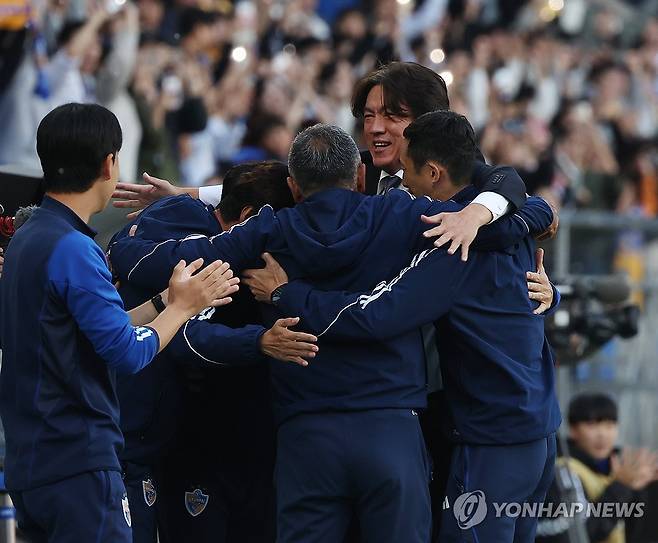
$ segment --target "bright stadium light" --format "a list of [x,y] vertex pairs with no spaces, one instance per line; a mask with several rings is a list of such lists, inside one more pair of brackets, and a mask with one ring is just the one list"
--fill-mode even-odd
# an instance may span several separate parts
[[542,7],[539,13],[539,16],[541,20],[548,23],[555,19],[556,15],[556,12],[551,8],[547,5],[547,6]]
[[247,52],[246,48],[242,46],[238,46],[233,49],[231,55],[232,59],[236,62],[240,63],[245,61],[247,57]]
[[437,49],[433,49],[430,53],[430,59],[433,63],[438,64],[442,63],[445,59],[445,55],[444,51],[440,48],[435,48]]
[[549,0],[548,3],[549,8],[554,11],[561,11],[564,7],[564,0]]
[[444,71],[439,73],[439,74],[443,79],[448,87],[451,85],[453,81],[453,75],[451,71]]

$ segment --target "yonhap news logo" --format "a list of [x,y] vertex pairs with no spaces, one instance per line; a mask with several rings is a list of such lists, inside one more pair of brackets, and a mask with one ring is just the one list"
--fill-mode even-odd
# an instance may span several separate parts
[[[548,518],[552,519],[565,518],[573,518],[583,515],[588,518],[611,518],[618,519],[643,517],[645,512],[645,502],[617,503],[608,502],[590,503],[568,502],[546,503],[491,502],[489,505],[493,506],[493,513],[496,518]],[[485,493],[481,490],[475,490],[459,495],[452,506],[454,516],[460,529],[468,530],[482,523],[490,510],[487,502]],[[449,500],[446,496],[443,506],[444,510],[450,508]]]
[[488,511],[484,492],[478,490],[466,493],[461,495],[456,499],[453,510],[458,525],[462,530],[466,530],[481,523],[485,518]]

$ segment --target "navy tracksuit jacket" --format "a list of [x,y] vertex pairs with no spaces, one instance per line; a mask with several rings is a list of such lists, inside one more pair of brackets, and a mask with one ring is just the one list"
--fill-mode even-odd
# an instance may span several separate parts
[[[272,474],[274,453],[274,429],[267,359],[260,353],[260,339],[264,332],[259,307],[246,286],[233,296],[233,302],[227,307],[206,310],[186,323],[153,365],[138,374],[119,379],[118,390],[122,413],[121,426],[126,436],[126,446],[122,458],[127,473],[126,484],[133,509],[135,542],[154,541],[156,517],[142,492],[142,479],[151,478],[157,493],[160,536],[172,541],[184,539],[235,541],[271,541]],[[134,223],[140,225],[140,235],[149,240],[161,241],[194,233],[212,236],[222,232],[212,208],[186,195],[159,200],[143,211]],[[141,303],[157,292],[155,288],[145,289],[124,281],[119,290],[127,305]],[[208,497],[207,508],[193,517],[187,508],[187,494],[197,490]],[[127,236],[132,222],[113,237],[109,245]]]
[[[442,249],[428,248],[417,254],[400,274],[387,283],[380,283],[371,293],[324,292],[305,281],[294,281],[283,287],[278,307],[285,313],[302,317],[301,327],[319,335],[320,340],[357,342],[372,339],[384,344],[418,329],[421,325],[435,321],[438,334],[437,344],[442,364],[449,410],[452,414],[451,434],[455,440],[474,444],[497,445],[526,442],[545,437],[555,432],[561,421],[554,385],[554,360],[544,333],[544,316],[531,314],[538,304],[528,298],[526,272],[535,266],[535,242],[527,236],[507,252],[474,252],[466,263]],[[468,187],[454,198],[458,201],[471,200],[472,194]],[[410,354],[401,354],[401,360],[410,360]]]
[[[459,210],[462,206],[454,202],[435,202],[425,198],[415,198],[402,191],[393,191],[385,197],[369,197],[344,189],[329,189],[315,194],[293,208],[281,210],[277,215],[266,205],[258,214],[227,232],[214,236],[193,235],[181,240],[172,239],[158,243],[141,238],[139,228],[135,238],[118,240],[111,248],[110,257],[115,271],[122,280],[129,279],[134,285],[158,288],[166,284],[171,269],[181,259],[189,261],[202,256],[207,263],[219,258],[230,263],[234,271],[261,265],[260,256],[265,250],[274,254],[288,271],[290,279],[309,277],[320,289],[370,290],[381,278],[394,277],[426,241],[421,235],[426,227],[419,220],[420,215]],[[425,372],[421,345],[417,346],[419,333],[415,331],[395,338],[374,348],[365,344],[350,345],[330,343],[321,346],[320,353],[307,369],[288,364],[270,364],[275,397],[275,413],[279,422],[299,413],[338,410],[354,410],[387,407],[420,408],[425,406]],[[551,209],[540,199],[530,198],[525,206],[515,214],[481,229],[476,248],[506,247],[520,241],[528,232],[537,233],[547,228],[552,219]],[[399,367],[399,356],[418,350],[418,363]]]
[[117,456],[123,444],[119,423],[119,409],[114,387],[116,373],[135,373],[147,365],[159,349],[158,336],[148,327],[133,327],[114,286],[103,252],[93,240],[94,232],[66,206],[45,196],[41,206],[13,238],[8,248],[2,277],[0,310],[3,359],[0,381],[0,404],[7,441],[5,465],[7,487],[11,490],[29,489],[86,471],[99,470],[120,470]]
[[[285,543],[305,541],[311,528],[327,541],[342,540],[352,510],[338,496],[360,496],[358,515],[365,540],[390,541],[398,540],[425,541],[430,526],[427,464],[422,437],[414,416],[403,415],[426,405],[426,381],[423,346],[419,329],[382,344],[321,342],[319,356],[306,368],[274,361],[270,365],[278,423],[293,421],[280,428],[277,467],[277,539]],[[456,202],[433,202],[426,198],[416,199],[403,191],[393,190],[385,197],[369,197],[344,189],[329,189],[313,195],[294,208],[281,210],[276,216],[268,205],[258,214],[227,232],[211,237],[195,235],[183,239],[154,242],[142,239],[138,227],[137,238],[117,241],[111,248],[111,260],[120,278],[127,278],[134,284],[159,284],[177,261],[203,257],[208,262],[218,258],[228,261],[235,271],[260,265],[260,255],[266,250],[276,255],[292,277],[311,277],[314,283],[325,289],[370,288],[383,277],[393,277],[425,241],[420,215],[462,209]],[[540,199],[533,199],[517,213],[481,230],[480,247],[506,247],[520,241],[530,231],[540,233],[552,222],[552,210]],[[350,459],[328,449],[322,443],[340,444],[349,435],[356,437],[349,440]],[[396,492],[385,479],[398,476],[385,465],[396,468],[407,492]],[[298,415],[309,413],[336,413],[335,417],[324,417],[320,434],[318,424]],[[343,479],[348,473],[364,475],[358,482]],[[337,496],[337,500],[313,500],[316,495]],[[339,420],[340,412],[350,412],[355,415]],[[379,451],[377,461],[373,461],[372,451]],[[406,356],[406,364],[400,364],[400,356]],[[370,470],[362,463],[367,457]],[[324,466],[320,472],[314,466]]]
[[32,540],[120,542],[131,540],[129,511],[118,458],[123,444],[119,423],[119,407],[115,390],[116,374],[134,374],[151,362],[159,348],[159,338],[150,327],[133,327],[114,286],[103,252],[93,240],[95,233],[68,207],[46,196],[40,207],[11,240],[0,286],[0,328],[3,356],[0,378],[0,413],[4,424],[7,447],[5,461],[6,483],[16,507],[19,525]]
[[[187,322],[158,357],[158,362],[135,375],[119,377],[117,390],[121,407],[121,428],[127,441],[121,460],[147,464],[158,458],[175,433],[182,413],[181,405],[180,366],[181,361],[211,368],[216,365],[249,366],[264,361],[260,352],[259,341],[265,330],[263,326],[253,323],[258,314],[257,307],[253,302],[245,307],[243,299],[241,303],[233,303],[229,307],[204,312]],[[143,211],[137,219],[115,234],[109,244],[110,252],[117,241],[128,238],[128,232],[133,224],[139,224],[140,233],[145,239],[160,241],[186,236],[191,232],[210,236],[220,234],[221,228],[211,209],[199,201],[186,196],[160,199]],[[161,291],[155,283],[138,285],[133,282],[119,281],[119,291],[127,307],[137,306]],[[222,345],[221,357],[217,357],[216,345]],[[217,324],[228,317],[231,322]],[[201,419],[210,415],[200,411]]]

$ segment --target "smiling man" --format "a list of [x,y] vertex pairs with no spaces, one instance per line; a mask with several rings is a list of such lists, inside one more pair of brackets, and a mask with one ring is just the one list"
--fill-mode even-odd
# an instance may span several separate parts
[[[392,62],[366,75],[355,86],[352,101],[352,114],[363,123],[363,130],[367,149],[361,152],[361,160],[366,166],[366,180],[364,190],[367,195],[386,194],[390,189],[402,186],[402,170],[400,155],[404,129],[416,118],[425,113],[440,110],[448,110],[450,106],[446,83],[439,74],[420,64],[408,62]],[[486,165],[482,156],[477,150],[469,180],[480,192],[471,205],[458,213],[433,218],[432,222],[440,225],[433,232],[438,235],[446,234],[453,243],[452,249],[468,247],[479,225],[496,220],[506,213],[521,208],[526,200],[526,186],[512,167]],[[221,198],[222,185],[188,188],[174,187],[168,181],[144,175],[145,184],[119,183],[114,197],[118,199],[113,205],[121,208],[140,209],[165,196],[187,193],[209,205],[217,206]]]

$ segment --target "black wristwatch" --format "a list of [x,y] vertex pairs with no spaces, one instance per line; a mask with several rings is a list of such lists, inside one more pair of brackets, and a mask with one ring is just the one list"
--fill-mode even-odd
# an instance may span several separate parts
[[158,313],[162,313],[165,310],[166,306],[164,302],[160,293],[152,298],[151,297],[151,302],[155,308]]
[[280,285],[272,291],[271,296],[271,303],[275,306],[276,306],[280,299],[282,295],[283,287],[285,286],[285,282],[284,284]]

